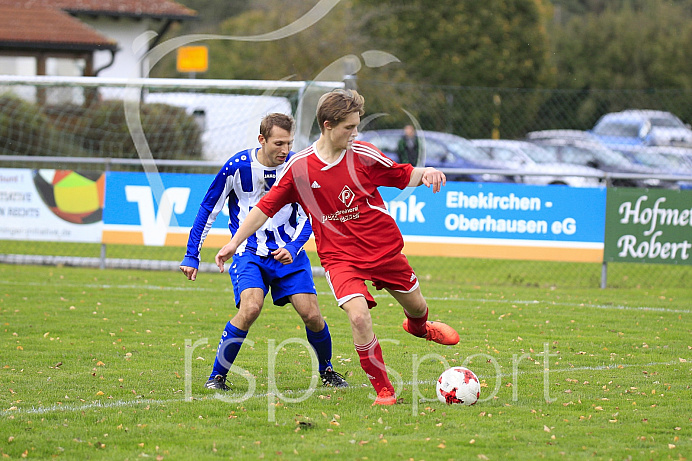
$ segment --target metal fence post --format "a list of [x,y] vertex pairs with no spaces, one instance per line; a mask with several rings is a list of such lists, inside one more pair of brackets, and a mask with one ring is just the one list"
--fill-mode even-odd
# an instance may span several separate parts
[[[106,268],[106,253],[107,249],[105,243],[103,243],[103,237],[100,248],[99,268],[102,270]],[[111,158],[106,158],[104,165],[104,174],[108,173],[110,169]]]
[[601,279],[600,289],[605,289],[607,285],[607,262],[604,260],[602,264]]

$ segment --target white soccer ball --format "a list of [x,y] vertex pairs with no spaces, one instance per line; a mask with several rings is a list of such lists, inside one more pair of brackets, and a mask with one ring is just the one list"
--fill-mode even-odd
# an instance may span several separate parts
[[474,405],[480,397],[480,383],[476,375],[470,370],[464,367],[458,366],[447,369],[443,372],[438,379],[436,386],[436,393],[439,400],[443,403],[449,404]]

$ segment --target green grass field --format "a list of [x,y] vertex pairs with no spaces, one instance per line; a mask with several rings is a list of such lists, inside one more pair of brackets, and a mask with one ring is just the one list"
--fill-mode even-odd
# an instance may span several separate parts
[[[372,320],[403,404],[390,407],[370,407],[374,396],[354,351],[346,315],[338,309],[324,279],[316,279],[320,303],[333,335],[335,368],[346,375],[352,387],[338,390],[312,386],[312,357],[305,347],[302,323],[291,307],[276,307],[267,302],[235,364],[244,370],[231,375],[233,390],[222,395],[202,388],[211,369],[220,332],[235,310],[227,274],[201,274],[196,282],[188,282],[180,273],[0,265],[0,451],[3,457],[38,459],[371,459],[443,460],[450,459],[685,459],[692,455],[692,288],[563,288],[451,283],[431,272],[421,284],[430,306],[432,320],[443,320],[458,329],[463,340],[456,346],[440,346],[410,336],[401,329],[403,314],[391,297],[380,292]],[[473,407],[447,406],[434,400],[434,381],[446,366],[464,364],[475,371],[483,383],[481,401]]]

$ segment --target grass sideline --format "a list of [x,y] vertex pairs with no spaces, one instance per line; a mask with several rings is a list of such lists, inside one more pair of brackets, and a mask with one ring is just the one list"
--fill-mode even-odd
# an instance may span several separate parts
[[[310,388],[312,358],[301,342],[305,337],[299,318],[290,307],[280,308],[267,302],[235,364],[249,372],[232,376],[233,392],[221,395],[201,388],[212,366],[218,335],[234,311],[228,275],[203,273],[194,284],[178,273],[0,265],[0,453],[11,458],[114,459],[324,459],[331,455],[348,459],[627,459],[682,459],[692,453],[692,404],[690,382],[692,367],[692,291],[688,288],[599,290],[451,284],[434,275],[421,282],[434,320],[443,320],[458,329],[463,340],[456,346],[439,346],[412,337],[401,330],[402,313],[392,298],[379,292],[372,318],[393,378],[401,376],[404,404],[385,408],[369,406],[374,396],[357,360],[345,315],[336,306],[324,279],[316,279],[320,303],[333,335],[335,368],[348,376],[350,389]],[[434,381],[447,365],[467,364],[483,380],[482,401],[472,407],[454,407],[413,397],[416,390],[426,399],[434,399]],[[275,395],[268,392],[272,378],[276,383]]]
[[[558,287],[563,288],[597,288],[601,285],[602,263],[555,262],[445,257],[434,257],[410,256],[409,259],[422,281],[435,280],[455,285],[504,286],[520,286],[540,288]],[[608,263],[607,274],[607,288],[641,288],[656,289],[660,287],[687,288],[692,274],[692,265],[679,265],[628,263]],[[61,242],[58,246],[55,242],[0,240],[0,254],[35,255],[100,258],[101,244]],[[108,244],[106,248],[106,258],[152,260],[181,262],[185,248],[168,246],[159,247],[135,245]],[[202,261],[213,262],[217,248],[203,247],[200,254]],[[315,252],[307,252],[314,266],[321,265]]]

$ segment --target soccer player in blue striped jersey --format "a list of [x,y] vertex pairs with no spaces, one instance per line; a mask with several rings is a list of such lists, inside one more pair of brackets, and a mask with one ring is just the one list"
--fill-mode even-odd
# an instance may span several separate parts
[[[310,262],[302,248],[312,232],[311,225],[299,204],[288,204],[237,249],[229,269],[236,306],[239,310],[226,325],[220,340],[213,369],[205,387],[210,389],[229,390],[227,375],[236,358],[249,329],[261,312],[266,295],[270,292],[275,305],[282,306],[290,302],[305,323],[307,339],[317,354],[320,375],[325,386],[348,387],[343,376],[334,371],[331,363],[332,345],[329,329],[319,309]],[[238,152],[228,160],[215,177],[202,202],[189,235],[187,251],[180,268],[189,280],[195,281],[200,261],[200,250],[209,230],[226,203],[229,209],[229,230],[234,234],[249,212],[270,189],[280,174],[291,151],[295,124],[293,118],[285,114],[273,113],[264,117],[260,125],[259,147]]]

